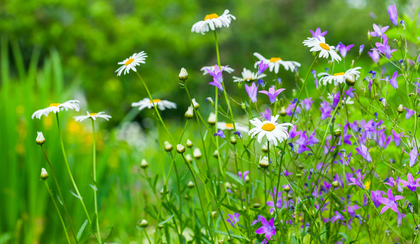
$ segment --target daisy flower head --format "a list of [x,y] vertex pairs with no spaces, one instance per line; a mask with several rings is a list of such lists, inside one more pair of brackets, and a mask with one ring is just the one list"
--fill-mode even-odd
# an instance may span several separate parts
[[[285,69],[286,70],[294,71],[296,68],[301,66],[301,64],[297,62],[293,61],[285,61],[278,57],[273,57],[269,59],[267,59],[260,54],[256,52],[253,55],[259,59],[259,60],[264,62],[264,63],[269,65],[269,68],[270,72],[273,72],[273,69],[276,74],[280,71],[279,70],[281,64]],[[261,62],[256,62],[254,66],[256,67],[261,64],[259,63]]]
[[69,109],[72,110],[79,111],[79,101],[77,100],[70,100],[63,103],[52,103],[46,108],[35,111],[32,116],[32,120],[35,117],[39,119],[41,119],[42,115],[48,117],[48,114],[52,112],[55,113],[59,113],[57,112],[65,110],[68,111]]
[[258,74],[251,71],[245,68],[244,68],[241,74],[242,76],[243,77],[239,77],[233,76],[234,80],[232,81],[236,82],[240,82],[244,81],[248,82],[258,80],[263,78],[267,76],[264,74],[262,74],[258,75]]
[[172,102],[166,100],[156,99],[151,100],[148,98],[143,98],[145,99],[138,101],[140,102],[134,102],[132,103],[132,107],[138,107],[138,108],[140,111],[144,109],[144,108],[148,108],[150,109],[154,107],[154,103],[156,105],[159,110],[172,109],[176,109],[176,104]]
[[280,143],[289,138],[289,135],[287,131],[287,126],[293,126],[291,125],[293,124],[289,123],[278,124],[277,121],[279,115],[275,115],[277,116],[271,116],[270,120],[261,121],[260,119],[256,118],[250,120],[250,123],[256,127],[252,128],[249,132],[249,136],[250,134],[252,138],[257,135],[259,135],[257,139],[259,143],[261,143],[264,136],[266,136],[267,140],[277,146],[278,142],[280,142]]
[[217,28],[225,27],[229,27],[230,23],[231,23],[231,19],[236,19],[234,15],[229,14],[229,10],[226,9],[222,15],[220,16],[214,13],[212,14],[206,15],[203,21],[199,21],[192,26],[191,32],[201,33],[203,35],[211,29],[213,31]]
[[80,116],[76,116],[72,117],[77,121],[79,121],[81,122],[86,119],[91,118],[92,120],[96,120],[98,118],[102,118],[108,121],[109,121],[110,118],[113,118],[109,115],[105,114],[105,112],[91,113],[87,112],[87,115]]
[[312,37],[308,37],[307,40],[302,41],[304,45],[311,48],[309,52],[314,52],[320,51],[319,58],[323,57],[327,58],[331,55],[332,61],[341,61],[341,57],[336,53],[335,48],[334,46],[329,46],[331,45],[326,44],[325,39],[323,36],[318,36],[318,38]]
[[124,75],[128,73],[129,73],[130,70],[137,71],[135,67],[140,65],[142,62],[143,64],[145,63],[145,59],[147,56],[145,52],[143,51],[139,53],[135,53],[128,58],[121,62],[118,62],[119,65],[123,65],[114,72],[117,72],[117,77],[118,75],[119,77],[124,70]]
[[[206,70],[209,70],[213,72],[215,72],[215,65],[211,66],[204,66],[199,70],[202,71],[203,71],[203,75],[209,74],[210,73]],[[233,71],[235,70],[227,66],[221,66],[223,71],[225,71],[229,73],[235,72]]]
[[[231,123],[221,122],[217,122],[217,128],[221,130],[234,130],[234,125]],[[249,130],[248,127],[242,126],[235,123],[236,130],[239,131],[246,132],[246,134]]]
[[323,77],[319,79],[319,84],[327,85],[328,83],[331,84],[334,82],[334,85],[337,86],[341,84],[346,82],[346,80],[354,81],[358,79],[360,75],[360,71],[357,70],[361,69],[361,67],[357,67],[348,70],[345,72],[341,72],[333,74],[329,74],[324,72],[323,73],[319,73],[318,76],[322,76]]

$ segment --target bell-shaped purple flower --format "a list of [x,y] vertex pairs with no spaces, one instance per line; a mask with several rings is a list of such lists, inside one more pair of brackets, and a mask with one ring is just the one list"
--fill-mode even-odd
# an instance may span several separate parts
[[357,147],[354,149],[358,152],[356,153],[360,155],[368,162],[372,162],[372,159],[369,153],[369,150],[364,144],[360,143],[359,142],[359,147]]
[[379,27],[375,24],[373,24],[373,28],[374,30],[375,31],[371,32],[371,36],[374,37],[381,37],[386,31],[389,27],[390,26],[386,26],[381,28]]
[[328,31],[321,32],[321,31],[320,27],[318,27],[315,32],[311,30],[310,31],[312,35],[314,38],[318,38],[318,40],[320,36],[324,36],[326,35]]
[[257,101],[257,93],[259,85],[256,85],[254,81],[251,86],[247,86],[249,85],[245,84],[245,89],[248,94],[249,98],[250,96],[251,102],[256,103]]
[[394,4],[387,7],[388,12],[389,16],[390,19],[394,26],[397,26],[398,24],[398,20],[397,11],[395,3]]
[[331,112],[333,111],[331,106],[327,101],[323,101],[321,104],[320,108],[321,112],[321,120],[325,120],[326,118],[331,117]]
[[234,215],[228,214],[229,219],[227,219],[225,220],[231,224],[234,229],[235,227],[235,226],[239,220],[240,214],[238,213],[234,213]]
[[314,101],[312,101],[312,98],[306,98],[302,101],[303,107],[306,111],[309,111],[311,107],[311,106]]
[[408,173],[407,177],[407,181],[401,180],[399,181],[402,183],[403,187],[406,187],[412,191],[415,192],[418,187],[420,187],[419,183],[418,183],[420,180],[420,178],[417,178],[415,181],[411,173]]
[[370,56],[374,63],[378,63],[380,59],[380,55],[378,51],[376,50],[378,49],[370,49],[373,51],[369,52],[369,51],[367,52],[369,56]]
[[388,188],[388,198],[384,197],[380,197],[379,200],[381,203],[385,205],[382,209],[380,213],[382,214],[387,210],[390,208],[392,210],[397,213],[399,213],[398,207],[398,203],[396,201],[403,199],[405,198],[401,196],[394,196],[392,192],[391,188]]
[[404,132],[399,133],[401,134],[396,133],[393,129],[392,133],[394,138],[394,144],[397,146],[399,146],[401,142],[401,138],[404,136]]
[[214,72],[209,69],[206,69],[209,74],[213,77],[213,82],[210,82],[209,85],[212,85],[216,87],[220,90],[223,91],[223,87],[221,83],[223,82],[223,80],[222,73],[225,68],[229,66],[228,65],[224,66],[221,70],[216,63]]
[[342,57],[346,57],[348,51],[350,51],[350,49],[355,45],[353,44],[346,46],[344,44],[340,43],[338,46],[338,50],[340,53]]
[[259,91],[259,93],[261,93],[266,94],[269,98],[271,103],[274,103],[276,99],[276,98],[281,92],[285,90],[286,89],[281,89],[275,90],[275,87],[273,86],[271,87],[270,87],[268,91]]
[[224,139],[226,137],[223,132],[222,130],[217,130],[219,131],[215,133],[214,136],[218,136]]
[[249,171],[245,171],[243,174],[241,171],[238,171],[238,176],[245,182],[246,182],[246,178],[249,173]]
[[262,227],[258,228],[255,233],[258,234],[265,234],[265,238],[268,240],[270,240],[273,235],[274,237],[275,233],[274,218],[270,219],[269,223],[264,217],[261,217],[260,220],[262,224]]
[[413,110],[407,109],[409,108],[404,107],[405,110],[406,108],[406,112],[405,119],[409,119],[413,114],[414,116],[415,111]]

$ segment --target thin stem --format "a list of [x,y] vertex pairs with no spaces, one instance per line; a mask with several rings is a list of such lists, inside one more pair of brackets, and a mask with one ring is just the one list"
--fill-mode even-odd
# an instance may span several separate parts
[[57,205],[53,195],[46,180],[44,180],[45,184],[50,195],[54,205],[56,209],[58,214],[64,230],[68,243],[71,244],[70,238],[69,238],[66,226],[65,225],[64,221]]
[[63,155],[68,172],[74,188],[76,192],[77,196],[81,203],[83,207],[89,223],[92,224],[91,218],[90,217],[83,200],[82,196],[81,196],[77,187],[76,182],[75,182],[69,166],[64,146],[63,139],[61,132],[60,126],[58,113],[56,113],[56,117],[57,121],[59,135],[60,139],[61,147]]
[[99,243],[102,243],[101,239],[99,223],[98,207],[97,198],[97,187],[96,168],[96,141],[95,130],[94,121],[92,118],[92,124],[93,144],[93,177],[95,189],[94,190],[94,205],[96,218],[97,234],[97,239]]

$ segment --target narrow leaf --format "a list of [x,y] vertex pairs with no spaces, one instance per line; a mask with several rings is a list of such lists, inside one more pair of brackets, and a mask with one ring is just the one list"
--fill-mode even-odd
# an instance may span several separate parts
[[243,185],[243,182],[241,178],[235,174],[228,172],[226,172],[227,175],[234,180],[240,184]]
[[173,218],[175,214],[172,214],[170,217],[162,222],[159,223],[158,226],[161,225],[162,225],[169,221]]

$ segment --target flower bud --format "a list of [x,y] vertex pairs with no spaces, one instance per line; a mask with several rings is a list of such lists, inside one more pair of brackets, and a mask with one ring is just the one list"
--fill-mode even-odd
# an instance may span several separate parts
[[302,170],[303,168],[304,170],[304,165],[303,164],[299,164],[298,167],[298,168]]
[[171,144],[167,141],[165,141],[164,144],[164,150],[168,152],[172,150],[173,148],[172,144]]
[[341,135],[341,130],[337,130],[335,131],[334,132],[334,136],[336,137],[340,137]]
[[400,104],[397,109],[398,114],[399,113],[403,113],[404,111],[403,105],[401,104]]
[[193,143],[188,139],[187,140],[186,145],[189,149],[190,148],[193,146]]
[[194,148],[193,155],[195,159],[197,159],[201,158],[202,155],[200,149],[198,148]]
[[179,144],[177,144],[177,149],[176,147],[177,152],[181,154],[185,152],[185,147],[183,145]]
[[201,106],[196,102],[195,98],[192,98],[192,104],[194,109],[197,109]]
[[217,214],[217,212],[216,211],[212,211],[211,214],[213,218],[215,218]]
[[207,97],[205,100],[205,102],[208,101],[210,102],[213,107],[214,107],[214,102],[212,98],[211,97]]
[[290,192],[287,196],[287,197],[289,200],[293,199],[292,193],[291,195]]
[[260,208],[260,204],[258,203],[254,203],[253,206],[253,208]]
[[144,159],[142,159],[140,166],[144,169],[145,169],[149,166],[146,160]]
[[186,115],[184,116],[188,119],[193,118],[194,114],[192,105],[191,107],[190,105],[187,110],[184,115]]
[[233,136],[231,136],[230,141],[232,145],[233,143],[233,145],[237,143],[236,138]]
[[40,145],[44,144],[46,140],[45,139],[42,132],[37,132],[36,142],[39,146]]
[[46,170],[44,169],[46,168],[42,168],[41,171],[40,177],[42,180],[46,180],[49,176]]
[[147,220],[144,219],[140,221],[139,226],[143,228],[149,227],[147,226],[149,225],[147,221]]
[[267,153],[268,151],[268,149],[266,145],[262,145],[262,148],[261,148],[264,153]]
[[333,181],[332,184],[333,187],[338,187],[339,186],[339,182],[337,181]]
[[179,75],[179,79],[185,82],[185,80],[189,79],[188,78],[188,74],[186,69],[185,68],[181,68]]
[[218,158],[219,154],[218,150],[215,150],[213,154],[214,157],[217,158]]
[[161,224],[157,226],[159,227],[157,228],[161,229],[165,226],[162,224]]
[[284,188],[285,191],[288,192],[291,190],[290,186],[288,185],[287,184]]
[[295,176],[298,178],[301,178],[302,176],[302,174],[301,173],[297,173]]
[[346,77],[346,84],[349,86],[354,86],[356,81],[355,80],[355,76],[349,75],[347,76]]
[[188,189],[189,188],[192,188],[196,185],[191,181],[190,180],[187,184]]
[[212,112],[211,112],[208,118],[208,123],[211,125],[215,125],[216,121],[216,115]]
[[369,30],[367,34],[368,40],[368,41],[372,41],[370,40],[372,39],[371,34]]
[[282,117],[283,117],[287,115],[287,113],[284,107],[282,107],[279,113]]
[[227,189],[231,189],[232,186],[231,183],[227,182],[226,181],[225,186]]
[[[160,192],[160,194],[163,194],[163,187]],[[166,194],[170,193],[169,192],[168,188],[167,190],[166,188]]]
[[262,157],[259,161],[259,165],[263,168],[268,168],[269,164],[268,158],[269,157],[266,156]]
[[187,154],[185,157],[187,161],[187,162],[192,163],[193,159],[191,155],[192,154]]

